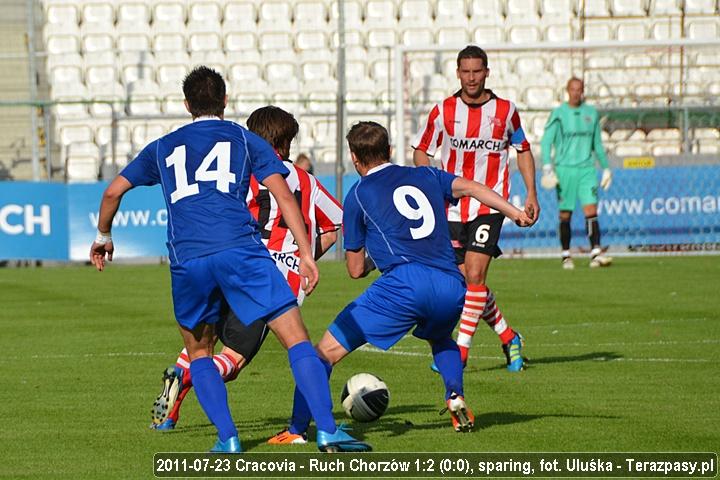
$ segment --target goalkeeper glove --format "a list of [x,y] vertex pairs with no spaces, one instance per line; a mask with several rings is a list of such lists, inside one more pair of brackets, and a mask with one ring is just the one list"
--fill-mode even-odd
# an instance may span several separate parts
[[611,185],[612,181],[612,174],[611,169],[607,168],[603,170],[603,171],[600,183],[600,185],[603,189],[607,191]]
[[558,179],[555,173],[551,164],[547,164],[543,166],[543,174],[541,178],[541,186],[546,189],[551,189],[555,188],[558,184]]

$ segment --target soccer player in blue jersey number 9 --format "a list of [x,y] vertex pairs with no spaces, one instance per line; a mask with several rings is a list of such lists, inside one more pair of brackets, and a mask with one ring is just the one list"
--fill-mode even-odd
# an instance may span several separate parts
[[[430,167],[410,168],[389,164],[390,150],[387,130],[375,122],[360,122],[351,128],[347,137],[353,163],[361,177],[345,197],[343,226],[347,268],[351,278],[365,277],[369,271],[366,253],[383,274],[366,291],[339,313],[317,346],[319,355],[326,364],[329,376],[333,365],[366,342],[387,351],[414,327],[413,335],[429,342],[437,366],[445,384],[445,399],[455,431],[467,431],[473,428],[474,417],[464,401],[463,384],[463,369],[458,346],[450,337],[462,311],[466,289],[464,279],[455,262],[445,210],[446,201],[454,204],[462,197],[469,196],[501,212],[521,226],[532,225],[532,219],[483,184]],[[301,395],[296,395],[290,429],[290,433],[301,433],[307,430],[311,414]]]
[[299,272],[308,295],[318,283],[318,274],[300,210],[284,179],[289,172],[265,140],[235,123],[222,119],[227,100],[223,76],[203,65],[190,72],[182,83],[186,107],[193,117],[193,122],[152,142],[116,177],[103,194],[98,221],[98,235],[90,250],[91,261],[101,272],[105,267],[105,258],[112,260],[114,248],[110,232],[113,219],[123,195],[134,187],[161,184],[168,211],[168,242],[174,311],[191,362],[190,369],[197,397],[206,414],[218,431],[218,439],[211,452],[240,453],[242,448],[229,410],[225,385],[213,362],[214,326],[218,319],[223,295],[245,326],[262,319],[288,350],[289,362],[296,382],[318,426],[318,448],[323,451],[363,451],[371,448],[336,427],[325,369],[310,342],[293,294],[262,242],[258,227],[245,204],[251,175],[268,188],[279,204],[286,222],[298,245],[300,263]]

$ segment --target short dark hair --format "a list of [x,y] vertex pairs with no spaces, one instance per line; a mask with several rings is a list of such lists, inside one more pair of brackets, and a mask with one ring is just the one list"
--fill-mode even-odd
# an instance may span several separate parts
[[183,82],[183,92],[189,106],[190,113],[195,117],[212,115],[213,116],[222,116],[225,106],[226,86],[222,77],[217,71],[205,66],[198,66],[188,73]]
[[353,125],[346,136],[350,150],[357,158],[359,163],[366,166],[384,162],[390,160],[390,147],[388,131],[381,125],[375,122],[369,121],[362,121]]
[[478,58],[482,60],[485,68],[489,67],[488,66],[488,58],[486,52],[481,48],[477,46],[473,45],[468,45],[458,53],[457,60],[457,68],[459,68],[462,59],[469,59],[473,58],[476,59]]
[[246,121],[248,129],[262,137],[266,140],[280,153],[288,156],[291,143],[298,133],[299,129],[298,123],[292,114],[276,106],[269,105],[255,110]]

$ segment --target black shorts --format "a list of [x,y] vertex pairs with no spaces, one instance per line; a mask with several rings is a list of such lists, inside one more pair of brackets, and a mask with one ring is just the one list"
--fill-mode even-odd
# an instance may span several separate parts
[[499,257],[502,253],[501,249],[497,245],[505,216],[499,213],[478,216],[478,217],[470,222],[465,223],[459,222],[449,222],[451,240],[455,253],[457,264],[463,264],[466,251],[476,252],[486,254],[495,258]]
[[230,308],[226,301],[222,301],[219,321],[216,323],[215,328],[218,339],[227,347],[241,354],[245,359],[247,366],[258,352],[268,333],[269,329],[264,321],[258,320],[247,326],[241,322]]

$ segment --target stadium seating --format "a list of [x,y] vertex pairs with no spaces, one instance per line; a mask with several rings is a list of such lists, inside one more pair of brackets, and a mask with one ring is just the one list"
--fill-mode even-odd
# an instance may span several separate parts
[[[297,114],[313,114],[301,142],[320,151],[334,144],[334,131],[327,122],[333,111],[336,86],[337,2],[325,0],[147,0],[76,0],[42,0],[45,24],[43,30],[52,99],[64,102],[55,108],[57,135],[62,143],[107,145],[111,109],[108,103],[89,104],[72,102],[97,100],[118,102],[115,109],[124,128],[137,117],[169,116],[168,121],[146,131],[154,133],[177,126],[185,116],[179,85],[191,66],[201,63],[211,65],[227,77],[231,99],[228,111],[241,116],[269,101],[278,101]],[[347,111],[356,116],[392,107],[394,67],[391,49],[395,46],[482,44],[590,41],[690,38],[719,38],[720,18],[716,0],[406,0],[349,0],[345,2],[346,39]],[[562,86],[570,75],[585,75],[589,99],[601,105],[665,104],[681,98],[703,104],[713,101],[712,92],[720,93],[720,54],[710,49],[697,49],[683,55],[675,51],[594,52],[585,56],[513,52],[491,56],[489,86],[527,109],[546,111],[564,98]],[[421,110],[450,92],[456,84],[453,53],[418,52],[408,56],[406,68],[412,104]],[[645,139],[609,140],[616,152],[672,152],[679,139],[649,137]],[[705,132],[693,140],[694,151],[715,152],[720,138]],[[526,115],[529,134],[538,139],[545,121],[542,113]],[[119,134],[121,150],[140,148],[139,134]],[[80,162],[72,170],[88,177],[91,164]],[[67,155],[87,156],[90,148],[67,149]],[[688,67],[680,84],[677,68],[681,62]],[[86,128],[76,129],[81,119],[87,119]]]

